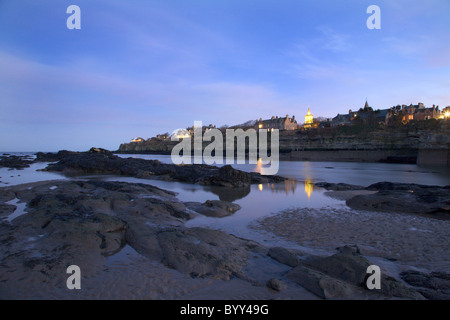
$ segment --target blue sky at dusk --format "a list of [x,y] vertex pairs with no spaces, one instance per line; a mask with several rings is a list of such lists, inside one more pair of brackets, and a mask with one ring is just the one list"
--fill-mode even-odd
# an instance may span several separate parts
[[[205,124],[230,125],[273,116],[295,115],[301,124],[309,106],[314,116],[331,117],[363,106],[367,97],[370,106],[382,109],[395,105],[422,102],[429,106],[436,104],[442,108],[450,104],[450,1],[446,0],[326,0],[176,0],[0,0],[0,151],[29,151],[86,150],[93,146],[116,150],[120,144],[138,136],[145,138],[193,125],[194,121],[201,121]],[[81,30],[67,30],[67,7],[73,3],[81,8]],[[368,30],[366,8],[373,3],[381,8],[381,30]]]

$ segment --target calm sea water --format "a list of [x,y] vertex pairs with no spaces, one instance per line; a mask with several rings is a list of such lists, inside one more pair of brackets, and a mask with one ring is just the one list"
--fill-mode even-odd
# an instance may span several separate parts
[[[318,182],[344,183],[365,186],[375,183],[385,181],[400,183],[414,183],[428,185],[437,185],[441,186],[450,185],[450,171],[448,168],[434,167],[421,167],[411,164],[364,163],[350,162],[321,162],[299,161],[280,161],[278,175],[300,181]],[[164,163],[172,163],[170,155],[118,155],[125,158],[132,157],[147,159],[156,159]],[[264,166],[246,164],[242,165],[238,164],[232,164],[233,167],[240,170],[250,172],[259,172],[264,174]]]

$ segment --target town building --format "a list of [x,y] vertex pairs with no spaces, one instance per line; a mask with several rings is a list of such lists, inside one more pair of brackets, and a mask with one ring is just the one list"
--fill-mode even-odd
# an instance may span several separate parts
[[390,109],[379,109],[375,110],[369,106],[367,99],[363,107],[356,111],[349,110],[348,114],[339,114],[331,120],[331,126],[334,127],[343,125],[362,124],[384,124],[389,113]]
[[386,121],[387,122],[392,118],[396,116],[400,116],[403,123],[407,123],[410,121],[418,121],[434,119],[438,119],[442,118],[441,113],[438,106],[433,105],[432,107],[426,108],[424,104],[419,102],[417,105],[410,104],[409,106],[405,105],[399,105],[392,107],[389,111]]
[[403,121],[408,122],[414,120],[418,121],[423,120],[438,119],[440,115],[439,107],[434,105],[430,108],[426,108],[423,103],[419,103],[418,105],[402,106],[402,108],[404,115]]
[[156,139],[163,140],[167,140],[169,138],[169,134],[167,133],[163,134],[158,134],[156,135]]
[[351,125],[351,114],[352,116],[351,109],[348,114],[339,114],[331,120],[331,126],[333,127],[347,125]]
[[296,119],[295,121],[295,116],[289,117],[289,115],[285,115],[287,116],[285,117],[272,116],[272,118],[267,120],[262,120],[262,118],[256,121],[256,129],[266,129],[270,131],[274,129],[283,130],[294,130],[298,129],[298,125]]
[[308,111],[306,115],[305,116],[305,123],[300,127],[303,129],[317,128],[318,127],[320,123],[319,122],[315,122],[314,119],[313,115],[311,113],[310,108],[308,108]]
[[446,120],[450,119],[450,106],[448,106],[443,109],[439,118],[442,119],[446,119]]

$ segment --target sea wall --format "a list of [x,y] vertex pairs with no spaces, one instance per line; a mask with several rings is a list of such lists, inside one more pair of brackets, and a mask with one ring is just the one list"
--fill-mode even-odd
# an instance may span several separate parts
[[280,160],[303,161],[321,161],[344,162],[376,162],[399,163],[408,163],[415,164],[417,160],[417,151],[405,149],[403,150],[332,150],[312,151],[308,150],[300,151],[293,151],[287,154],[281,154]]
[[440,149],[418,149],[417,164],[421,166],[445,166],[450,167],[450,150]]

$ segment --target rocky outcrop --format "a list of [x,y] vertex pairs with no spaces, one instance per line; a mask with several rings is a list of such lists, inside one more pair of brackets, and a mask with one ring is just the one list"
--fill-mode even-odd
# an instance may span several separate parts
[[[344,299],[365,296],[376,299],[395,298],[419,299],[423,297],[393,278],[382,275],[382,292],[373,292],[365,288],[366,269],[370,262],[360,254],[359,248],[349,246],[338,249],[338,253],[328,257],[310,256],[306,258],[297,251],[280,247],[267,248],[253,241],[240,238],[221,231],[198,227],[186,227],[185,222],[199,214],[214,210],[220,214],[237,210],[238,206],[222,201],[209,201],[202,203],[179,202],[174,193],[146,184],[100,181],[50,181],[26,185],[21,185],[2,189],[0,195],[0,213],[3,218],[7,217],[17,209],[15,205],[5,203],[15,199],[26,204],[25,214],[9,221],[5,219],[0,220],[0,287],[14,279],[32,279],[38,283],[66,283],[66,267],[73,264],[80,266],[84,277],[93,277],[104,272],[105,260],[127,245],[149,259],[162,264],[192,278],[207,278],[211,280],[228,280],[236,278],[281,294],[287,288],[302,286],[319,297],[327,299],[334,298]],[[255,272],[255,268],[273,268],[274,260],[278,261],[285,272],[267,273]]]
[[326,190],[337,191],[342,191],[359,190],[366,189],[362,186],[353,185],[342,183],[333,183],[323,182],[319,182],[314,184],[315,186],[326,189]]
[[443,187],[404,183],[381,182],[373,184],[367,187],[357,186],[339,183],[331,183],[321,182],[314,185],[332,191],[326,194],[339,199],[346,200],[346,204],[352,209],[373,211],[380,212],[387,212],[417,214],[432,218],[445,219],[450,219],[450,186]]
[[[284,178],[276,176],[262,176],[258,173],[249,173],[237,170],[228,165],[219,168],[207,165],[182,165],[166,164],[156,160],[148,160],[132,158],[122,158],[115,155],[108,151],[95,149],[94,148],[87,152],[73,153],[61,152],[55,156],[59,158],[58,162],[49,164],[46,170],[51,171],[61,172],[74,175],[79,174],[112,174],[129,176],[146,179],[161,179],[206,185],[211,186],[218,186],[244,188],[253,183],[261,183],[261,181],[268,181],[275,182],[284,181]],[[49,159],[45,156],[40,156],[40,159]]]
[[442,272],[436,272],[426,273],[413,270],[409,270],[401,273],[400,275],[402,279],[412,286],[425,297],[432,300],[450,300],[450,274]]
[[215,200],[208,200],[204,203],[190,202],[186,203],[186,206],[190,209],[203,215],[211,217],[225,217],[233,214],[241,208],[239,205],[231,203],[231,202]]
[[281,281],[280,280],[275,278],[271,278],[266,282],[266,286],[270,289],[279,292],[285,289],[286,289],[286,285]]
[[[59,181],[12,187],[1,195],[0,202],[1,216],[7,217],[17,208],[4,202],[17,198],[27,204],[26,213],[8,222],[4,219],[0,221],[0,256],[3,264],[2,275],[17,269],[22,262],[30,270],[48,276],[58,272],[63,275],[60,271],[72,264],[79,265],[87,276],[98,272],[105,258],[120,251],[127,244],[143,255],[193,277],[209,277],[217,279],[229,279],[233,276],[238,276],[251,253],[259,247],[257,243],[232,236],[223,232],[201,228],[186,228],[183,223],[198,214],[187,208],[185,204],[177,200],[174,193],[149,185],[118,182],[92,181]],[[200,212],[237,210],[239,206],[219,201],[212,201],[204,204],[197,203],[196,207]]]
[[346,203],[349,207],[354,209],[384,212],[392,212],[418,214],[436,218],[446,219],[450,219],[450,187],[429,186],[423,185],[384,182],[380,182],[369,186],[366,190],[378,191],[375,193],[358,195],[346,201]]
[[157,238],[161,248],[161,254],[163,263],[184,273],[189,274],[194,277],[206,277],[210,276],[221,279],[228,280],[233,276],[239,276],[242,268],[246,265],[252,249],[257,245],[250,241],[237,238],[220,231],[201,228],[193,228],[189,229],[169,230],[158,233]]
[[27,168],[34,162],[27,156],[6,155],[2,155],[4,156],[0,156],[0,168],[5,167],[7,168],[20,170],[26,168]]
[[342,248],[338,248],[339,253],[326,257],[311,257],[304,260],[299,260],[298,265],[294,267],[288,272],[287,277],[291,280],[324,299],[343,299],[355,297],[359,294],[376,295],[381,295],[390,298],[425,299],[422,295],[393,278],[382,273],[381,278],[381,289],[368,290],[366,285],[366,281],[368,277],[367,268],[372,264],[367,259],[360,255],[359,250],[356,246],[350,247],[346,247]]
[[267,255],[273,259],[283,264],[287,265],[291,267],[295,267],[299,264],[300,260],[296,254],[290,250],[282,247],[272,247],[274,248],[270,248]]

